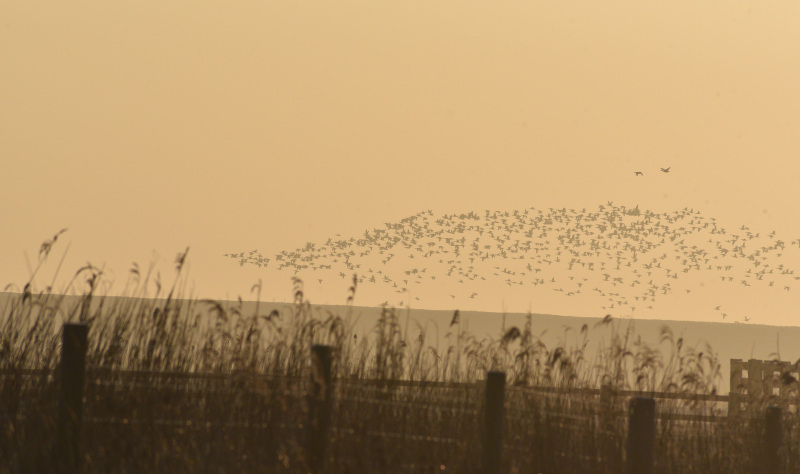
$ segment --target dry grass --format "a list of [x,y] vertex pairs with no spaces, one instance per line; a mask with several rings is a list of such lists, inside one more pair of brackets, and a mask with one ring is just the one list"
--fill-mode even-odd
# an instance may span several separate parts
[[[700,353],[686,347],[665,327],[660,351],[646,345],[627,327],[607,316],[594,327],[583,326],[568,344],[547,348],[531,330],[531,323],[509,329],[497,339],[481,339],[463,330],[455,312],[445,353],[428,346],[423,328],[406,333],[394,309],[384,308],[369,337],[355,338],[350,328],[350,314],[315,317],[299,279],[295,283],[292,311],[242,314],[242,305],[227,306],[218,301],[185,299],[185,278],[181,277],[188,250],[176,257],[174,282],[167,292],[150,270],[143,276],[135,264],[122,298],[97,298],[103,272],[90,265],[80,269],[73,280],[88,285],[79,303],[70,306],[64,296],[34,289],[31,281],[0,310],[0,448],[0,472],[50,472],[61,324],[70,320],[90,323],[83,435],[86,469],[90,472],[307,472],[305,450],[311,345],[324,343],[333,347],[334,401],[327,460],[329,472],[474,472],[480,463],[483,382],[489,369],[507,372],[505,472],[622,472],[625,436],[625,390],[695,394],[716,394],[720,365],[710,347]],[[660,420],[657,429],[656,472],[750,472],[757,466],[759,420],[709,423]],[[687,410],[725,420],[713,407],[696,401],[659,401],[659,407]],[[786,471],[800,465],[797,443],[789,442],[782,454]],[[585,351],[590,334],[605,338],[601,352],[590,355]],[[799,440],[794,424],[786,423],[784,440]],[[40,260],[48,257],[58,235],[43,245]],[[357,290],[355,278],[347,302],[352,302]],[[608,388],[602,398],[595,393],[600,386]]]

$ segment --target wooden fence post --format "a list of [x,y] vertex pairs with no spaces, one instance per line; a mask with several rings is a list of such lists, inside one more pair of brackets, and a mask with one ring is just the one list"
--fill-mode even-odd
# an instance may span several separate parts
[[322,345],[313,345],[312,350],[312,367],[311,390],[309,394],[308,405],[309,414],[306,452],[308,457],[308,465],[313,473],[323,472],[325,461],[325,450],[331,415],[332,397],[332,377],[331,373],[332,361],[332,347]]
[[60,472],[75,473],[80,472],[82,463],[81,434],[83,397],[85,377],[85,361],[88,344],[88,325],[83,323],[65,323],[62,328],[62,343],[59,379],[57,424],[55,445],[56,451],[56,464]]
[[781,409],[775,406],[771,406],[766,409],[764,423],[763,452],[763,457],[758,463],[761,467],[763,474],[779,474],[780,462],[778,455],[781,443],[782,432],[781,421]]
[[630,400],[629,411],[629,427],[627,436],[625,470],[627,474],[651,474],[654,469],[655,420],[655,399],[645,397],[636,397]]
[[483,437],[483,473],[488,474],[497,474],[502,472],[502,454],[504,423],[504,396],[506,380],[506,372],[489,371],[487,375],[485,399],[485,415]]

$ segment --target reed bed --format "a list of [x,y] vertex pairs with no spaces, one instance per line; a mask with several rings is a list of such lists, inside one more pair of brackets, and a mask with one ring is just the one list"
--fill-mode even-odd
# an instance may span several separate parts
[[[462,330],[455,311],[445,353],[429,345],[424,330],[408,332],[394,309],[385,306],[369,337],[356,338],[351,329],[350,314],[315,316],[300,280],[294,280],[294,304],[289,312],[243,314],[241,305],[187,298],[182,270],[189,249],[175,259],[175,278],[168,291],[150,271],[143,275],[135,264],[121,298],[106,299],[97,295],[104,274],[90,264],[78,270],[73,281],[86,286],[77,305],[48,288],[38,291],[31,280],[0,309],[0,472],[46,472],[52,470],[61,324],[82,321],[89,324],[82,439],[85,472],[307,472],[308,400],[312,376],[310,358],[312,344],[332,346],[333,404],[325,464],[328,472],[475,472],[481,464],[481,433],[484,381],[489,369],[506,372],[504,472],[581,472],[620,473],[624,468],[626,390],[683,394],[688,400],[659,400],[659,411],[706,415],[705,421],[660,418],[657,425],[655,472],[753,472],[759,455],[760,418],[743,415],[731,422],[717,406],[690,400],[692,394],[716,394],[720,380],[720,365],[711,347],[699,352],[685,346],[665,326],[658,349],[643,343],[630,326],[606,316],[593,327],[583,326],[571,343],[548,348],[532,331],[530,318],[525,326],[509,328],[496,338],[479,338]],[[787,417],[784,428],[783,469],[790,473],[800,465],[797,424]],[[587,354],[589,336],[604,340],[598,354]],[[40,264],[49,254],[58,235],[41,247]],[[357,293],[355,277],[347,299],[351,304]],[[250,289],[260,297],[260,284]]]

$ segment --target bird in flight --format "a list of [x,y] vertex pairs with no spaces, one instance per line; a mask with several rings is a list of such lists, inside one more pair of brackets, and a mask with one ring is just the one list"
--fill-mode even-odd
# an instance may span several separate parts
[[671,167],[666,167],[668,168],[661,168],[661,170],[662,172],[667,173],[669,172]]
[[643,176],[643,173],[640,171],[636,171],[635,174],[637,176]]

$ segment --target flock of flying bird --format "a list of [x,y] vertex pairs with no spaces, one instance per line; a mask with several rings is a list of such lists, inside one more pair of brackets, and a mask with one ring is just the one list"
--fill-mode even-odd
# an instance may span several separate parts
[[[474,212],[436,216],[428,210],[364,233],[360,238],[330,238],[324,243],[307,242],[303,247],[266,257],[256,250],[224,254],[241,265],[250,264],[263,268],[287,269],[297,273],[316,272],[320,285],[324,281],[321,277],[352,278],[354,272],[359,284],[379,285],[402,296],[413,287],[435,281],[449,283],[448,288],[465,288],[449,297],[475,298],[485,283],[500,283],[513,287],[549,288],[566,296],[592,292],[601,298],[603,310],[632,314],[638,309],[651,309],[658,298],[673,292],[672,282],[682,275],[705,272],[716,272],[721,281],[746,287],[761,285],[789,291],[794,281],[800,279],[792,269],[782,263],[774,265],[769,257],[781,258],[787,246],[800,248],[800,238],[787,244],[772,232],[762,237],[745,226],[730,232],[692,208],[660,213],[608,203],[594,210],[555,208]],[[727,315],[719,304],[713,308],[724,319]]]

